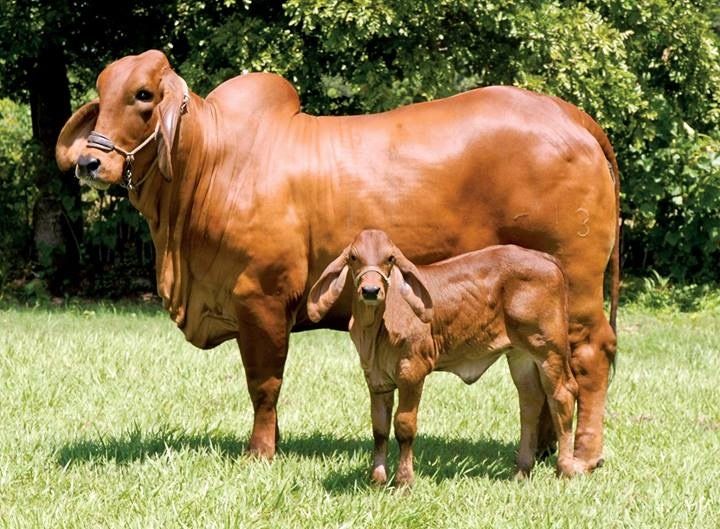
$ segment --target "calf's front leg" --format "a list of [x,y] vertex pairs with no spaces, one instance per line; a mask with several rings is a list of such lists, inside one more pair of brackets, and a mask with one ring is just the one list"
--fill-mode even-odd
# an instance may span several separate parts
[[373,461],[371,473],[371,478],[372,482],[378,485],[384,485],[387,481],[387,462],[388,440],[390,432],[392,414],[392,410],[394,402],[394,390],[380,393],[376,393],[370,388],[371,414],[374,442]]
[[415,384],[406,384],[398,385],[398,408],[396,412],[394,421],[395,435],[400,447],[399,462],[396,477],[397,486],[411,486],[414,480],[413,457],[412,445],[417,432],[417,414],[423,387],[424,379]]

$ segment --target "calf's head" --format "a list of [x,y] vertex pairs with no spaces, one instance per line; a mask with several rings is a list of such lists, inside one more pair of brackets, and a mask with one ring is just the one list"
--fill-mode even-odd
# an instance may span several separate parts
[[56,146],[56,160],[61,170],[68,170],[74,166],[76,177],[93,186],[103,189],[112,184],[129,184],[128,169],[140,172],[148,168],[156,156],[161,172],[168,178],[172,178],[171,154],[180,114],[185,111],[189,96],[184,80],[172,71],[165,55],[156,49],[138,55],[125,57],[112,63],[103,70],[96,81],[99,98],[84,105],[73,114],[61,131]]
[[307,303],[308,315],[312,321],[317,322],[324,316],[340,296],[345,286],[348,274],[352,277],[354,286],[353,310],[361,306],[364,311],[380,314],[384,311],[386,298],[392,281],[397,281],[393,288],[397,288],[401,296],[419,318],[426,323],[432,319],[432,300],[416,268],[391,241],[385,232],[378,230],[364,230],[358,234],[352,243],[333,261],[328,265],[310,291]]

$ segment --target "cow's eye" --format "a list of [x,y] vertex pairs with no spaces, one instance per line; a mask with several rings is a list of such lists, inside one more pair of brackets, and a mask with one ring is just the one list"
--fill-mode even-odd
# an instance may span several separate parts
[[350,256],[349,256],[351,261],[353,261],[353,262],[357,260],[357,258],[354,254],[350,254]]
[[395,262],[395,257],[394,255],[390,255],[387,260],[389,264],[394,264]]
[[153,99],[153,95],[150,91],[144,89],[138,90],[134,97],[139,101],[146,102],[150,101]]

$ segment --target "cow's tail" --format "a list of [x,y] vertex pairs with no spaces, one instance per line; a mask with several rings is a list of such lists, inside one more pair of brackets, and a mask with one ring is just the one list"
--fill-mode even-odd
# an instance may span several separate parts
[[589,115],[580,109],[558,98],[553,98],[567,113],[593,136],[603,151],[614,182],[615,200],[617,216],[615,231],[615,240],[610,259],[610,271],[611,275],[610,292],[610,307],[609,322],[613,330],[617,335],[617,313],[619,301],[620,273],[620,230],[621,226],[620,205],[620,174],[614,150],[606,134],[597,122]]
[[615,229],[615,240],[610,261],[611,282],[610,287],[610,310],[609,321],[613,330],[617,335],[617,313],[619,302],[620,274],[620,239],[621,235],[620,190],[620,174],[618,165],[614,150],[607,136],[601,127],[588,115],[581,111],[583,118],[583,125],[594,137],[602,149],[606,158],[614,182],[615,202],[617,215]]

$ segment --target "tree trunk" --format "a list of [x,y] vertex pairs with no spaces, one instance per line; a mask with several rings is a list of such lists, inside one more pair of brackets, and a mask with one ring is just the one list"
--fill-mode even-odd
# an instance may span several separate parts
[[82,216],[79,183],[70,172],[63,174],[57,168],[54,155],[56,140],[63,125],[71,115],[70,94],[64,53],[61,46],[46,39],[38,53],[35,63],[29,72],[30,103],[34,138],[39,150],[39,158],[34,167],[36,184],[40,193],[33,210],[33,222],[34,242],[37,261],[52,293],[57,295],[77,285],[80,257],[80,244],[82,233]]

